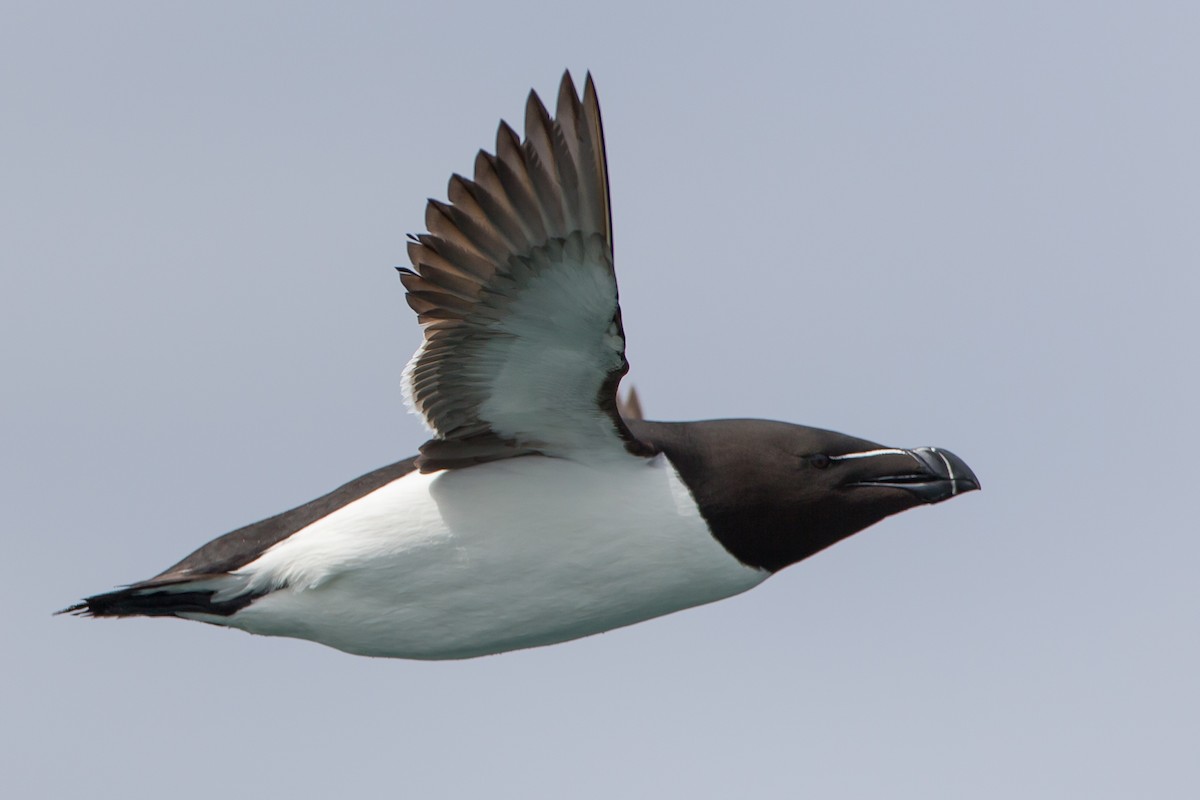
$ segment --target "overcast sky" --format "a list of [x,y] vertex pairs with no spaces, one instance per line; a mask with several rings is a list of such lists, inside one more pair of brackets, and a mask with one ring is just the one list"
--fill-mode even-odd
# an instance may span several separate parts
[[[4,532],[0,771],[10,797],[567,797],[1062,798],[1195,797],[1200,789],[1200,537],[1195,512],[1200,266],[1200,5],[1185,3],[946,3],[512,3],[7,3],[0,24],[0,331]],[[403,234],[423,230],[423,202],[492,141],[502,115],[519,127],[528,88],[552,95],[564,67],[596,77],[609,143],[617,264],[633,379],[651,419],[765,416],[823,426],[897,446],[946,446],[975,468],[985,491],[891,519],[731,600],[566,645],[452,664],[367,660],[310,644],[167,620],[88,621],[49,615],[79,597],[152,575],[216,535],[312,498],[356,475],[413,453],[424,434],[402,407],[398,377],[419,335],[392,267],[406,262]]]

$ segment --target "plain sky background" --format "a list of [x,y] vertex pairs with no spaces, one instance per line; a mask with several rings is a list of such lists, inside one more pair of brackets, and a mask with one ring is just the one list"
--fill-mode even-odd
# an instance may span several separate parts
[[[1200,295],[1200,6],[1194,3],[206,3],[10,3],[0,15],[0,200],[3,542],[0,779],[6,797],[436,797],[1193,798],[1200,792],[1200,533],[1196,520],[1197,299]],[[528,88],[552,95],[565,67],[597,79],[609,145],[618,269],[632,374],[652,419],[759,416],[805,422],[900,446],[944,445],[976,469],[985,491],[891,519],[731,600],[565,645],[465,662],[427,663],[356,658],[316,645],[167,620],[88,621],[49,615],[82,596],[154,574],[215,535],[307,500],[365,471],[413,453],[424,434],[402,407],[398,377],[419,336],[392,267],[406,262],[403,234],[423,230],[423,203],[492,142],[501,116],[519,125]]]

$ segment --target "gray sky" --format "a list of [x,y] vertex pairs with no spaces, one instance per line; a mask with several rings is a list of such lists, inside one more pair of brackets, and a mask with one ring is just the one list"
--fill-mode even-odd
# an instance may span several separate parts
[[[767,796],[930,798],[1193,797],[1200,788],[1199,531],[1194,517],[1200,221],[1200,11],[1195,3],[1069,3],[607,4],[517,3],[481,4],[45,4],[7,4],[0,27],[0,225],[4,540],[1,772],[14,797],[255,796],[726,797],[751,790]],[[596,75],[609,142],[618,268],[633,377],[652,419],[763,416],[829,427],[897,446],[948,446],[974,467],[984,492],[892,519],[732,600],[567,645],[454,664],[367,660],[308,644],[165,620],[94,622],[48,616],[80,596],[151,575],[217,534],[307,500],[362,472],[412,453],[424,436],[402,409],[398,377],[419,336],[391,266],[406,263],[402,235],[422,229],[423,203],[492,140],[500,116],[519,124],[529,86],[552,95],[563,67]]]

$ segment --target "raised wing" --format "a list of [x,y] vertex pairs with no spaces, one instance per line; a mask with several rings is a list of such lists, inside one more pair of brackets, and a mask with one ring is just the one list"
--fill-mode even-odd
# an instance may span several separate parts
[[617,402],[619,412],[623,420],[632,421],[643,421],[644,415],[640,399],[635,387],[631,386],[623,399],[618,395]]
[[601,118],[591,75],[586,79],[582,101],[568,72],[563,78],[553,119],[533,91],[527,100],[524,141],[503,121],[498,128],[495,156],[481,150],[476,159],[473,181],[456,174],[449,181],[449,204],[430,199],[426,213],[427,233],[413,238],[408,251],[414,269],[400,271],[410,306],[417,312],[425,339],[405,370],[405,397],[436,434],[422,448],[417,465],[423,473],[533,453],[586,460],[651,453],[632,435],[617,412],[617,385],[628,370],[613,262],[608,183]]

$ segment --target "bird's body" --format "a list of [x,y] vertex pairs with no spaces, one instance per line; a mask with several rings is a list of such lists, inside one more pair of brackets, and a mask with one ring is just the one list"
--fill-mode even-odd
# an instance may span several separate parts
[[564,77],[554,118],[531,93],[524,142],[502,122],[495,154],[479,153],[473,179],[451,178],[448,204],[430,200],[424,233],[408,245],[414,269],[402,269],[402,279],[426,337],[404,372],[404,397],[435,433],[417,456],[373,471],[309,503],[217,538],[154,578],[87,599],[68,610],[96,616],[173,616],[219,624],[255,633],[311,639],[355,654],[426,659],[464,658],[566,641],[738,594],[784,568],[898,511],[979,488],[977,479],[961,459],[936,448],[899,449],[829,431],[759,419],[669,423],[643,421],[632,406],[619,411],[617,387],[628,367],[614,270],[607,173],[599,108],[590,76],[580,99],[569,76]]
[[588,465],[538,455],[429,474],[413,471],[327,515],[212,585],[231,593],[264,593],[261,598],[231,615],[199,614],[199,618],[256,633],[313,639],[355,654],[430,659],[471,657],[573,639],[726,597],[753,587],[770,574],[737,561],[709,533],[693,499],[665,456]]

